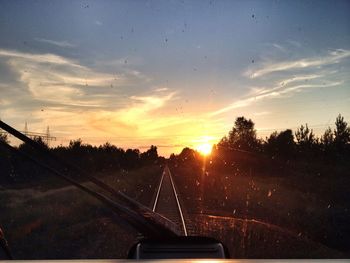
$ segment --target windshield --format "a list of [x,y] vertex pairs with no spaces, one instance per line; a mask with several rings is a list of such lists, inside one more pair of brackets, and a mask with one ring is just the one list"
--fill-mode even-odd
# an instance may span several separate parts
[[[350,1],[211,1],[0,1],[0,167],[0,225],[14,259],[126,258],[129,250],[141,237],[160,234],[211,237],[223,242],[232,258],[350,258],[350,124],[350,15]],[[11,127],[20,132],[24,137],[15,133]]]

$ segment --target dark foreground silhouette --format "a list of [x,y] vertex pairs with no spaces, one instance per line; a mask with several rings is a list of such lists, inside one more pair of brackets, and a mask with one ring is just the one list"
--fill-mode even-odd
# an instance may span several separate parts
[[[48,149],[65,161],[71,162],[146,205],[150,205],[158,184],[163,164],[167,161],[173,174],[192,234],[208,235],[222,240],[228,247],[232,257],[306,258],[311,257],[341,258],[350,256],[350,193],[350,157],[349,153],[350,131],[345,119],[338,115],[334,131],[327,129],[320,139],[305,124],[294,132],[290,130],[275,132],[264,140],[257,138],[253,121],[241,117],[236,119],[234,126],[227,136],[215,145],[211,156],[205,157],[187,147],[178,155],[172,155],[169,160],[159,157],[155,145],[143,153],[134,149],[124,150],[108,143],[98,147],[85,144],[80,140],[73,141],[66,147],[62,146]],[[137,240],[137,233],[114,218],[96,201],[56,178],[22,157],[0,147],[0,190],[1,207],[0,222],[7,236],[15,257],[20,259],[59,258],[111,258],[126,257],[127,249]],[[23,144],[18,147],[31,156],[36,154],[28,145]],[[1,140],[7,141],[6,135],[1,135]],[[36,138],[37,142],[45,145],[40,138]]]

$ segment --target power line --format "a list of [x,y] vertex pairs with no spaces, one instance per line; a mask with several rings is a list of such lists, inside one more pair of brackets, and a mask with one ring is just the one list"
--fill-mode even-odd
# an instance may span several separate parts
[[[165,139],[177,137],[185,137],[183,138],[190,137],[204,137],[208,136],[211,137],[215,135],[220,135],[224,136],[229,132],[212,132],[207,135],[202,135],[196,136],[188,134],[178,134],[164,135],[156,136],[152,135],[130,136],[106,136],[104,137],[110,140],[116,139],[125,140],[130,140],[134,141],[152,139]],[[267,132],[272,131],[272,132],[277,130],[294,129],[301,127],[299,126],[292,126],[294,127],[274,128],[260,129],[256,129],[258,133],[259,132]],[[309,128],[321,128],[331,126],[333,125],[323,124],[316,124],[314,125],[308,125]],[[83,138],[88,139],[96,139],[105,138],[100,136],[96,137],[87,136],[87,137],[82,136]],[[65,137],[62,137],[58,136],[57,138],[68,141],[72,139],[70,139]]]
[[[26,120],[24,127],[24,129],[23,131],[19,131],[28,137],[32,139],[39,137],[46,142],[46,143],[48,146],[51,141],[55,141],[58,139],[54,136],[52,136],[50,135],[49,126],[47,126],[47,128],[46,133],[44,133],[28,131],[28,125]],[[9,137],[13,136],[9,133],[0,129],[0,133],[1,135],[5,135]]]

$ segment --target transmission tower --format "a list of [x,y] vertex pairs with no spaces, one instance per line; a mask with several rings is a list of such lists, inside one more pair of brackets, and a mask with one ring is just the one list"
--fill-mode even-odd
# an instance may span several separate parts
[[27,121],[25,121],[25,125],[24,132],[25,135],[28,135],[28,128]]
[[47,126],[46,133],[46,143],[48,147],[49,145],[50,137],[50,133],[49,126]]

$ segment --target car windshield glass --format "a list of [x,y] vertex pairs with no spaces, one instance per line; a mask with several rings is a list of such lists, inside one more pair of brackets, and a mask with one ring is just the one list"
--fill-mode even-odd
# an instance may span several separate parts
[[350,258],[350,92],[350,1],[213,1],[5,1],[0,1],[0,230],[0,258],[31,259],[126,258],[131,247],[143,237],[202,236],[214,238],[224,244],[231,258]]

